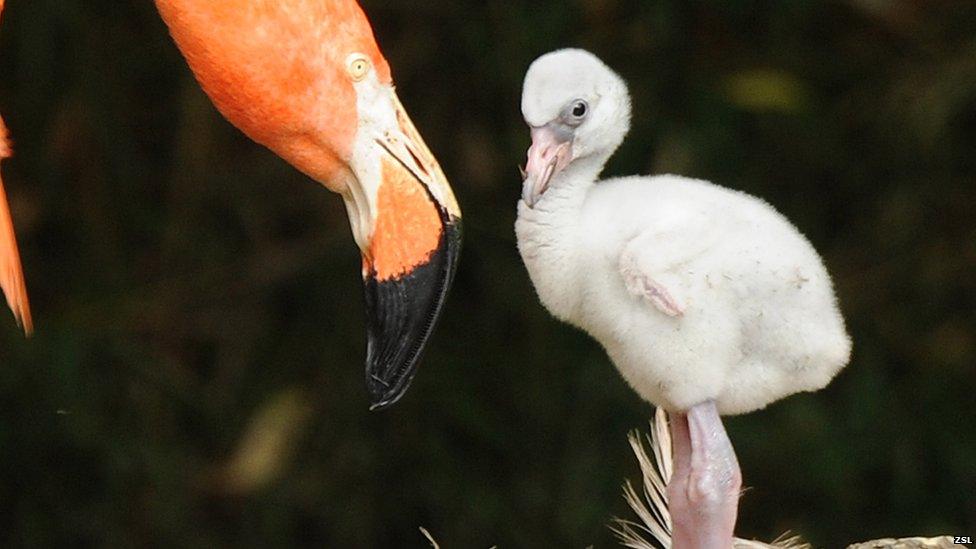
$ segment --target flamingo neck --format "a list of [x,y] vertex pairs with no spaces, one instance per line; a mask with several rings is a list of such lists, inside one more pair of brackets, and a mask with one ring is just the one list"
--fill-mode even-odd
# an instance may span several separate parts
[[596,182],[605,162],[606,158],[582,158],[574,161],[550,181],[549,187],[532,209],[523,202],[519,203],[516,228],[519,250],[530,276],[542,302],[558,318],[573,324],[580,306],[579,293],[567,290],[578,287],[574,279],[585,275],[580,268],[584,252],[581,237],[583,209],[588,195]]

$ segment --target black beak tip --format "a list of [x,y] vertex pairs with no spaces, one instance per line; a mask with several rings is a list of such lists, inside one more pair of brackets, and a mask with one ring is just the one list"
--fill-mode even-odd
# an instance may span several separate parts
[[[407,373],[392,383],[386,381],[377,375],[369,373],[367,375],[367,389],[371,400],[370,411],[380,411],[391,407],[399,401],[407,392],[416,370],[416,365],[407,369]],[[374,368],[367,367],[367,372],[376,371]]]
[[416,373],[425,346],[436,325],[455,274],[461,244],[460,219],[451,219],[445,223],[440,244],[428,261],[402,276],[380,281],[369,274],[364,280],[367,315],[367,339],[366,384],[372,402],[370,411],[383,410],[398,402],[407,391]]
[[399,401],[401,397],[405,394],[405,390],[396,394],[382,395],[377,397],[373,396],[373,401],[368,409],[372,412],[384,410],[392,406]]

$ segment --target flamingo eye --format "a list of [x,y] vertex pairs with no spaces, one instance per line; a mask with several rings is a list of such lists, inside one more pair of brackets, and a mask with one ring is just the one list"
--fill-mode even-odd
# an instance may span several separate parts
[[358,82],[365,78],[371,68],[371,64],[367,57],[361,54],[351,54],[347,63],[347,70],[354,81]]
[[587,105],[585,101],[579,100],[574,104],[571,112],[573,116],[577,118],[581,118],[585,116],[588,110]]
[[564,107],[561,114],[561,118],[562,122],[572,127],[580,126],[586,118],[589,112],[589,105],[584,99],[576,99]]

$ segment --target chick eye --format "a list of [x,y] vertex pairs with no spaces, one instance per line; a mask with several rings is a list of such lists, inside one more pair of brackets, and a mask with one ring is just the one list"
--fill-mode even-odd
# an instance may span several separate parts
[[586,115],[588,111],[588,106],[586,102],[582,100],[578,100],[572,105],[571,113],[575,118],[580,119]]
[[358,82],[366,76],[370,68],[370,63],[367,57],[361,54],[352,54],[347,61],[347,69],[353,80]]

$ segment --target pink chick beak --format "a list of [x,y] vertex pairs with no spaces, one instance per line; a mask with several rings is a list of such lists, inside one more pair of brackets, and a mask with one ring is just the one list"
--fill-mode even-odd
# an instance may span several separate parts
[[527,153],[527,162],[524,172],[522,199],[531,209],[546,191],[553,176],[566,167],[572,159],[571,148],[573,134],[553,124],[548,124],[544,126],[531,128],[532,143]]

